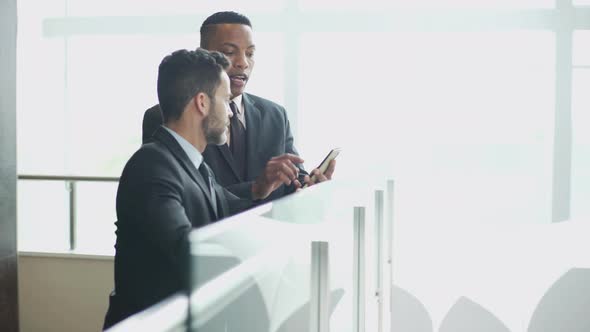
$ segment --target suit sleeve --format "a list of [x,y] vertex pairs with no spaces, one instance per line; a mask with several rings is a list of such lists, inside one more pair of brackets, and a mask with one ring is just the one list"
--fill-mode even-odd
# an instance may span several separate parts
[[[286,111],[283,109],[285,116],[285,153],[293,154],[300,156],[294,145],[294,139],[290,127],[290,123],[286,114]],[[303,179],[305,175],[308,175],[304,168],[302,164],[296,164],[297,168],[299,168],[299,174],[298,178],[300,183],[304,183]],[[286,193],[292,193],[296,190],[294,185],[291,185],[286,188]]]
[[225,189],[226,189],[234,195],[239,197],[240,198],[248,200],[252,200],[252,185],[254,181],[249,181],[245,182],[242,182],[226,186]]
[[182,199],[182,184],[177,169],[163,157],[153,153],[147,157],[144,152],[143,156],[137,156],[131,166],[124,173],[121,181],[122,191],[118,195],[121,199],[117,201],[118,208],[122,213],[123,219],[129,222],[128,228],[137,233],[166,257],[177,267],[180,275],[186,275],[189,247],[188,235],[193,227],[186,214]]
[[[244,211],[248,209],[253,207],[254,205],[251,199],[246,199],[239,197],[230,191],[226,188],[222,188],[228,205],[228,211],[230,216]],[[251,190],[250,192],[250,198],[251,196]]]

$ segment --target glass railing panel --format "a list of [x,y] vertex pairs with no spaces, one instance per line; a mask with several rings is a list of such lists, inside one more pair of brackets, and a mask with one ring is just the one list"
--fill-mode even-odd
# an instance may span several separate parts
[[192,245],[191,254],[193,291],[191,298],[193,331],[208,331],[218,329],[253,331],[271,331],[280,330],[285,324],[299,326],[306,323],[306,307],[310,291],[310,246],[309,235],[314,225],[300,225],[277,222],[248,212],[196,231],[191,236]]
[[[354,263],[354,207],[361,206],[365,208],[364,231],[364,278],[366,327],[371,328],[376,327],[377,311],[375,293],[377,284],[376,265],[375,189],[384,189],[385,181],[361,181],[332,181],[318,185],[194,232],[192,237],[193,245],[193,311],[198,316],[192,324],[204,331],[220,324],[228,324],[228,328],[237,324],[254,324],[247,329],[259,331],[286,331],[290,328],[308,328],[310,304],[311,242],[316,241],[328,242],[329,251],[329,319],[332,330],[352,331],[355,281],[353,277]],[[239,310],[243,298],[247,298],[249,302],[258,301],[260,305],[249,305]],[[229,295],[246,286],[240,295]],[[223,301],[218,304],[206,297]]]
[[[378,311],[375,294],[377,285],[376,260],[375,189],[384,189],[385,181],[372,182],[368,180],[364,182],[334,181],[322,184],[196,230],[191,233],[190,284],[190,324],[193,331],[259,331],[280,332],[309,330],[311,322],[328,321],[332,331],[354,331],[355,312],[363,311],[365,330],[374,330],[377,325]],[[354,253],[359,244],[355,230],[355,209],[358,205],[364,208],[363,251]],[[355,274],[355,269],[362,272],[363,299],[358,298],[359,273]],[[356,265],[359,253],[363,259],[363,269]],[[317,321],[313,318],[318,311],[326,312]],[[313,253],[312,246],[318,243],[321,250]]]
[[[360,277],[362,281],[364,299],[360,308],[362,312],[357,314],[364,316],[364,325],[368,330],[377,331],[380,316],[384,314],[384,307],[379,307],[379,303],[389,298],[382,292],[386,282],[385,268],[387,240],[384,222],[378,227],[376,220],[376,190],[384,191],[387,183],[382,176],[368,175],[360,179],[339,179],[313,187],[274,203],[272,209],[266,215],[282,222],[306,223],[315,222],[320,223],[316,228],[315,239],[329,242],[330,258],[330,287],[334,295],[332,300],[338,304],[334,305],[330,321],[332,329],[340,331],[352,331],[356,298],[355,287],[359,285],[354,276],[355,263],[354,250],[354,238],[358,235],[354,233],[354,207],[364,207],[364,238],[362,251],[363,267]],[[377,252],[377,244],[381,244],[381,253]],[[382,268],[378,272],[378,257]],[[381,235],[381,242],[377,241]]]

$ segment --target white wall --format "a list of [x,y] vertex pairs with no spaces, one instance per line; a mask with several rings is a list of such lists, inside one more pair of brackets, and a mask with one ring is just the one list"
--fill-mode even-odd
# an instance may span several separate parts
[[108,306],[108,295],[113,288],[113,272],[114,266],[112,257],[69,256],[65,255],[42,256],[23,253],[19,253],[18,259],[20,322],[21,332],[50,331],[60,332],[69,331],[83,332],[88,331],[101,331],[104,317]]

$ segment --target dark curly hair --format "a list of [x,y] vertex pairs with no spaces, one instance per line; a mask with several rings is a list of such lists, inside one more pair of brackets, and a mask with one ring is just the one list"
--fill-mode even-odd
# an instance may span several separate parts
[[188,102],[197,94],[202,92],[213,98],[216,90],[220,83],[221,78],[220,73],[229,66],[229,62],[225,56],[220,53],[199,48],[193,52],[185,49],[176,51],[164,58],[159,66],[157,85],[157,90],[160,107],[163,115],[164,122],[176,120],[180,118]]

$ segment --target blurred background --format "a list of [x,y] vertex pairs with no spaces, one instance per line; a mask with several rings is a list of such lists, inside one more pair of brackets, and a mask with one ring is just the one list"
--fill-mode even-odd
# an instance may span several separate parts
[[[164,56],[179,48],[194,49],[199,45],[199,28],[204,18],[219,10],[240,11],[252,20],[257,51],[256,64],[247,91],[286,106],[297,146],[308,170],[316,167],[330,149],[341,146],[335,178],[361,180],[376,176],[396,179],[396,218],[411,220],[459,220],[469,223],[552,223],[590,215],[590,78],[590,0],[321,0],[226,1],[54,0],[40,1],[18,0],[17,77],[17,158],[19,175],[118,177],[130,155],[141,145],[141,123],[144,111],[156,103],[157,66]],[[92,253],[113,253],[116,182],[78,182],[75,212],[71,212],[66,181],[19,180],[18,185],[18,207],[36,206],[18,209],[18,245],[20,251],[60,251],[68,249],[69,214],[76,213],[77,248]]]

